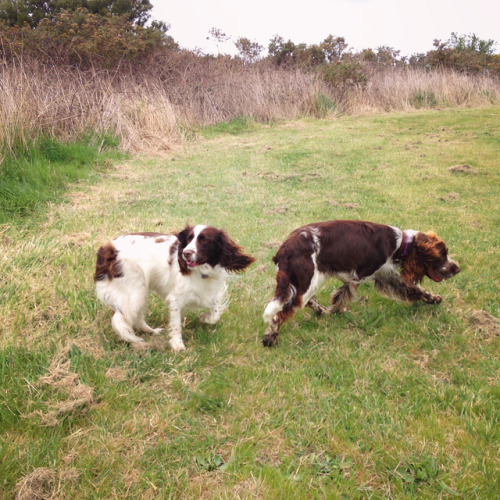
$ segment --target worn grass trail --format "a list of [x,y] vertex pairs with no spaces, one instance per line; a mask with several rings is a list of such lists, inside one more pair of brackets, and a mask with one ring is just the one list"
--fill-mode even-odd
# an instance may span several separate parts
[[[52,206],[22,226],[4,226],[0,235],[0,379],[0,497],[43,492],[61,498],[412,498],[461,497],[494,498],[499,490],[498,425],[500,252],[499,207],[499,107],[288,123],[267,127],[248,124],[204,131],[204,137],[164,160],[136,158],[75,187],[62,204]],[[367,219],[408,229],[433,230],[444,238],[463,272],[448,282],[423,284],[444,297],[441,306],[399,304],[378,296],[369,284],[360,288],[360,298],[345,315],[317,318],[305,309],[282,328],[280,347],[265,350],[260,343],[264,328],[261,315],[274,290],[274,267],[270,260],[283,237],[300,224],[336,218]],[[117,341],[110,327],[110,312],[95,301],[92,278],[96,248],[109,238],[130,231],[171,232],[187,223],[208,223],[223,228],[257,260],[250,270],[230,282],[231,305],[217,326],[204,325],[191,313],[183,326],[187,352],[176,355],[158,341],[139,351]],[[168,313],[157,298],[150,300],[148,323],[156,327],[167,323]],[[334,281],[318,295],[326,304]],[[448,169],[455,165],[470,165],[458,173]]]

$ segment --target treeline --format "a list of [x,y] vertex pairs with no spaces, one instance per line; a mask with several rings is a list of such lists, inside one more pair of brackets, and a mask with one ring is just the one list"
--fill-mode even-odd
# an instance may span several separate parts
[[126,150],[168,149],[172,143],[202,126],[243,116],[258,120],[294,119],[303,115],[322,116],[333,113],[361,113],[452,106],[473,106],[494,103],[500,99],[500,56],[494,53],[495,42],[472,35],[453,35],[445,42],[435,41],[434,50],[406,58],[393,48],[383,47],[354,52],[343,37],[330,36],[316,45],[297,44],[278,36],[272,38],[266,48],[244,37],[232,42],[221,29],[213,28],[209,34],[220,45],[234,42],[238,55],[209,55],[181,48],[169,34],[169,25],[150,19],[151,3],[147,0],[0,0],[0,166],[2,151],[13,151],[17,144],[45,136],[72,141],[92,132],[115,136]]
[[[179,53],[184,55],[186,64],[193,64],[193,59],[226,58],[231,56],[213,56],[180,49],[178,44],[168,33],[169,25],[160,21],[150,21],[151,3],[147,0],[61,0],[53,1],[31,0],[0,0],[0,56],[5,62],[20,56],[36,58],[39,62],[70,66],[116,69],[130,64],[140,69],[158,67],[157,61],[174,58],[179,63]],[[476,34],[464,35],[453,33],[448,41],[434,40],[434,49],[424,54],[415,54],[409,57],[400,56],[400,51],[390,47],[381,47],[354,52],[343,37],[330,35],[320,43],[311,45],[285,40],[277,35],[270,40],[264,56],[264,46],[243,37],[233,42],[239,52],[233,59],[246,64],[270,64],[278,67],[299,68],[303,70],[319,69],[325,82],[340,85],[364,85],[374,70],[401,67],[428,69],[452,69],[469,73],[487,72],[500,75],[500,55],[494,53],[496,42],[492,40],[481,40]],[[229,43],[229,38],[221,29],[213,28],[208,34],[220,44]]]
[[[500,102],[499,56],[493,53],[495,42],[480,40],[476,35],[460,36],[453,34],[447,42],[436,41],[433,51],[403,59],[396,50],[386,47],[354,52],[343,38],[330,36],[317,45],[296,44],[276,36],[270,42],[265,54],[262,46],[245,38],[236,39],[237,56],[211,55],[182,49],[168,33],[169,25],[150,20],[150,0],[0,0],[0,225],[15,215],[31,213],[49,197],[60,180],[74,181],[104,148],[110,145],[128,151],[156,154],[168,151],[186,137],[197,133],[202,126],[235,120],[270,122],[307,116],[323,117],[339,113],[360,114],[435,108],[445,106],[479,106]],[[219,45],[231,42],[221,30],[214,28],[209,32]]]

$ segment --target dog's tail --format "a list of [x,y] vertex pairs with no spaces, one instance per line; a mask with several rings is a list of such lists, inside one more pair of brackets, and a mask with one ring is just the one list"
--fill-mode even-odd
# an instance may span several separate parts
[[110,242],[100,247],[97,253],[97,257],[96,268],[94,278],[94,282],[106,280],[106,278],[111,279],[124,276],[123,274],[120,263],[118,259],[118,251],[113,244]]

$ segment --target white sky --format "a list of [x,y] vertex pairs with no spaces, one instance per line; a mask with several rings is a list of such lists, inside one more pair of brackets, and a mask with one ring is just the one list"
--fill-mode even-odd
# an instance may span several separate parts
[[[234,43],[239,37],[245,37],[263,46],[266,51],[270,40],[276,34],[295,43],[319,44],[330,34],[344,37],[350,48],[359,51],[365,48],[376,48],[380,46],[389,46],[401,51],[401,56],[432,50],[434,39],[448,40],[453,31],[461,35],[474,33],[482,39],[492,39],[496,41],[495,52],[500,53],[500,0],[308,0],[301,2],[290,0],[150,0],[154,7],[151,12],[153,19],[164,21],[171,26],[169,33],[182,48],[192,49],[199,48],[205,53],[222,53],[237,54]],[[213,41],[207,40],[210,30],[217,27],[232,39],[218,47]]]

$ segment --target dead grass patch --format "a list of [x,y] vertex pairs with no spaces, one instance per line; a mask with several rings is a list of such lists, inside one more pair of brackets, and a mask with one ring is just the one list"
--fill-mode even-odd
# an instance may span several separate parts
[[242,481],[238,483],[232,488],[231,495],[233,499],[238,500],[249,499],[253,499],[262,500],[268,497],[267,493],[262,481],[254,477],[252,477]]
[[282,242],[279,240],[274,238],[262,244],[262,246],[269,249],[275,249],[277,250],[280,246]]
[[476,175],[480,172],[479,171],[468,164],[460,164],[448,168],[447,170],[453,173],[463,173],[471,175]]
[[349,210],[354,209],[359,207],[359,204],[357,203],[346,203],[342,205],[344,208]]
[[128,376],[127,372],[125,369],[119,368],[109,368],[106,373],[106,377],[111,380],[116,381],[118,382],[127,380]]
[[71,360],[69,358],[69,350],[67,347],[55,357],[50,366],[48,375],[41,377],[38,381],[43,385],[47,385],[65,394],[66,399],[62,401],[52,402],[46,403],[47,411],[38,410],[27,416],[37,415],[41,418],[42,425],[50,427],[58,425],[61,419],[70,414],[86,411],[90,405],[94,404],[93,388],[80,382],[78,374],[70,371]]
[[455,192],[452,192],[448,194],[439,198],[441,201],[448,202],[459,199],[460,197],[460,195],[459,194]]
[[300,182],[306,182],[312,180],[316,180],[324,177],[320,174],[315,173],[305,174],[283,174],[272,172],[266,172],[257,174],[257,178],[258,177],[268,180],[276,181],[297,180]]
[[500,336],[500,320],[488,313],[484,311],[480,310],[475,310],[472,314],[470,318],[471,323],[473,324],[475,328],[483,333],[485,339],[490,339],[496,336]]
[[16,484],[16,500],[36,500],[53,499],[58,498],[63,485],[69,482],[76,482],[79,477],[79,473],[76,469],[72,468],[64,470],[57,470],[41,467],[33,470],[29,475],[25,477]]

